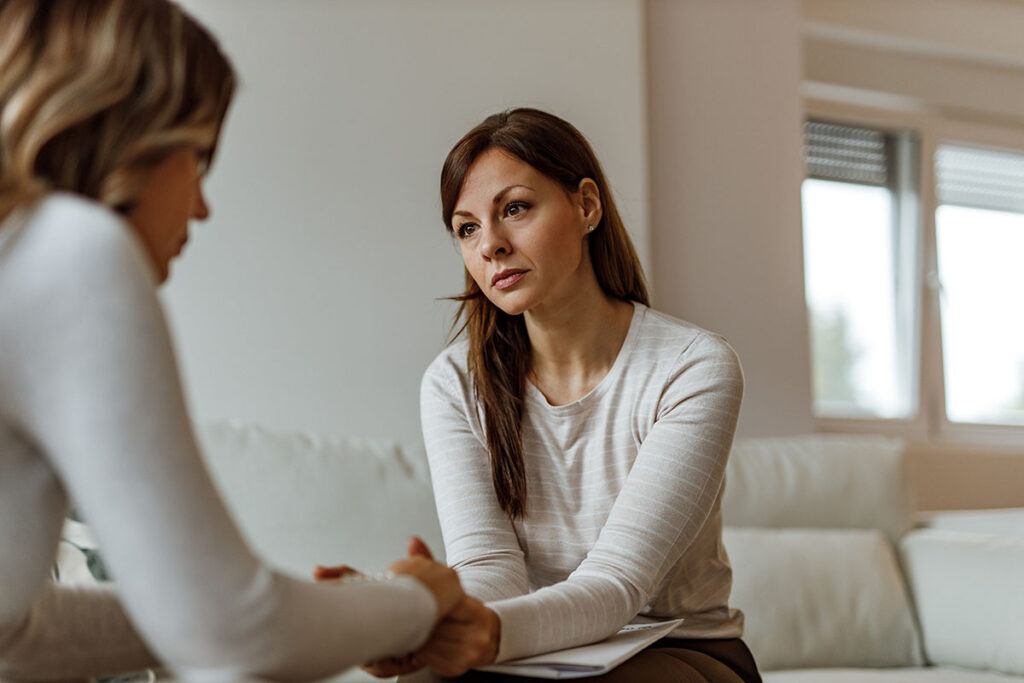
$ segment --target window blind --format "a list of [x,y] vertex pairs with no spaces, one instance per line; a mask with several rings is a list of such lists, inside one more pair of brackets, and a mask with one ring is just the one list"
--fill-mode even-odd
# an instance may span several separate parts
[[1024,213],[1024,154],[952,145],[940,145],[936,151],[935,168],[938,199],[940,204],[950,204],[978,208]]
[[876,130],[816,121],[807,121],[804,128],[805,154],[808,176],[814,178],[879,186],[889,186],[890,172],[890,146],[885,132]]

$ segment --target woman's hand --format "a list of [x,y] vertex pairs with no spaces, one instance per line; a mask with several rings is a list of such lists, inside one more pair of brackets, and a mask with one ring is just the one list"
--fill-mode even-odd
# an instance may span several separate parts
[[423,583],[433,595],[437,604],[437,620],[441,620],[458,605],[465,595],[455,571],[445,565],[436,562],[425,543],[417,537],[411,537],[408,546],[408,558],[393,563],[389,568],[394,574],[411,576]]
[[[435,623],[440,621],[467,598],[462,589],[455,571],[448,567],[435,561],[427,545],[419,537],[411,537],[407,546],[408,558],[393,563],[388,569],[395,574],[411,576],[421,582],[433,594],[438,610]],[[411,673],[423,667],[414,654],[409,654],[404,656],[383,658],[362,666],[363,670],[378,678],[388,678]],[[317,565],[313,571],[313,578],[318,581],[335,581],[360,572],[347,565],[325,566]]]
[[[383,658],[361,667],[364,671],[378,678],[390,678],[414,672],[422,668],[422,665],[415,663],[412,653],[403,656]],[[319,582],[328,582],[341,581],[345,576],[361,573],[349,565],[340,565],[328,566],[316,565],[313,570],[313,578]]]
[[313,570],[312,574],[314,579],[318,582],[328,582],[341,579],[347,575],[360,573],[355,569],[348,565],[324,566],[316,565]]
[[500,641],[500,620],[496,613],[477,599],[466,596],[456,606],[436,627],[427,643],[415,654],[414,661],[429,667],[439,675],[447,677],[459,676],[471,669],[489,665],[496,660]]
[[413,653],[400,657],[390,657],[381,659],[361,667],[364,671],[378,678],[391,678],[412,673],[422,668],[422,665],[415,662]]
[[[406,575],[417,579],[431,592],[437,605],[435,623],[445,617],[465,596],[456,572],[452,569],[435,561],[428,547],[419,537],[411,537],[407,546],[408,558],[397,561],[390,566],[388,570],[397,575]],[[361,573],[348,565],[323,566],[318,564],[313,570],[313,578],[319,582],[327,582],[341,580],[350,575]]]

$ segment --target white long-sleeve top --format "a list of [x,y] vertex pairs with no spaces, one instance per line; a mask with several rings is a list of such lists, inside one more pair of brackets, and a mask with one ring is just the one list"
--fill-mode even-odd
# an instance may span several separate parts
[[720,502],[726,464],[740,407],[743,383],[737,356],[722,338],[636,303],[628,334],[609,373],[589,394],[571,404],[554,406],[528,381],[521,429],[527,476],[527,501],[525,518],[513,522],[500,510],[493,488],[482,413],[467,370],[467,341],[456,342],[440,354],[426,371],[420,392],[423,430],[448,561],[456,568],[468,593],[485,601],[501,617],[500,661],[601,640],[639,615],[686,618],[674,637],[727,638],[742,635],[742,613],[727,606],[732,574],[721,538]]
[[[140,668],[157,657],[184,678],[226,681],[252,676],[278,680],[313,680],[382,656],[412,651],[428,637],[437,609],[427,588],[409,577],[377,584],[319,585],[291,579],[266,567],[250,551],[223,505],[200,458],[183,397],[168,331],[155,292],[155,273],[134,232],[116,213],[73,195],[55,194],[5,219],[0,230],[0,678],[69,678]],[[87,517],[103,550],[105,564],[116,580],[116,589],[67,589],[47,583],[69,494]]]

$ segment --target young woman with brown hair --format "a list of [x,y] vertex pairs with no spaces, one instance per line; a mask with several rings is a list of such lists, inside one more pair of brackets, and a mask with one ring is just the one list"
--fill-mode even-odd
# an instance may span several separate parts
[[[489,117],[454,145],[441,172],[443,220],[458,242],[467,273],[460,311],[464,338],[445,349],[424,374],[421,402],[423,428],[448,561],[458,572],[468,594],[477,598],[440,627],[414,661],[445,675],[458,675],[470,668],[602,640],[638,616],[685,619],[672,635],[600,680],[633,681],[759,681],[755,663],[742,640],[742,613],[727,606],[732,576],[721,538],[720,494],[742,395],[742,376],[737,357],[722,337],[650,309],[642,270],[597,159],[582,135],[566,121],[534,109],[516,109]],[[466,680],[488,679],[486,674],[471,674]]]
[[[257,676],[273,680],[315,680],[368,660],[414,650],[463,595],[454,571],[419,557],[395,563],[396,579],[356,585],[318,585],[289,578],[262,564],[247,546],[222,503],[202,463],[184,403],[171,343],[155,290],[188,238],[188,222],[209,215],[201,185],[234,90],[235,73],[210,34],[167,0],[0,0],[0,546],[0,679],[69,680],[129,671],[163,663],[186,677],[225,681]],[[116,587],[75,588],[47,582],[69,497],[83,510],[102,545],[106,565],[117,579]]]

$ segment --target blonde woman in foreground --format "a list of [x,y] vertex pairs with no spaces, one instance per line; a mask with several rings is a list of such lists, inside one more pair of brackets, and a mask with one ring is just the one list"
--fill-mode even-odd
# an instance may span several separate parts
[[[365,584],[321,585],[294,580],[272,571],[255,557],[230,519],[201,462],[183,399],[172,347],[155,291],[187,240],[189,219],[205,219],[209,212],[200,187],[236,84],[232,68],[209,34],[174,4],[163,0],[1,0],[0,5],[0,546],[0,679],[53,680],[107,675],[163,664],[181,676],[205,681],[255,677],[277,680],[316,680],[365,661],[415,650],[464,595],[453,570],[416,557],[393,565],[396,578]],[[99,539],[117,588],[69,588],[47,581],[70,495],[80,505]]]
[[[454,145],[440,176],[443,220],[459,244],[467,278],[460,311],[465,337],[442,352],[425,373],[422,385],[422,424],[448,560],[457,569],[467,593],[478,599],[439,629],[414,661],[450,676],[466,669],[602,640],[639,616],[685,619],[669,636],[598,680],[655,683],[682,681],[759,682],[756,665],[742,638],[743,614],[728,605],[732,574],[721,536],[720,495],[744,386],[738,358],[722,337],[649,308],[643,273],[598,161],[583,136],[566,121],[534,109],[518,109],[489,117]],[[507,676],[472,673],[465,680],[518,680]]]

